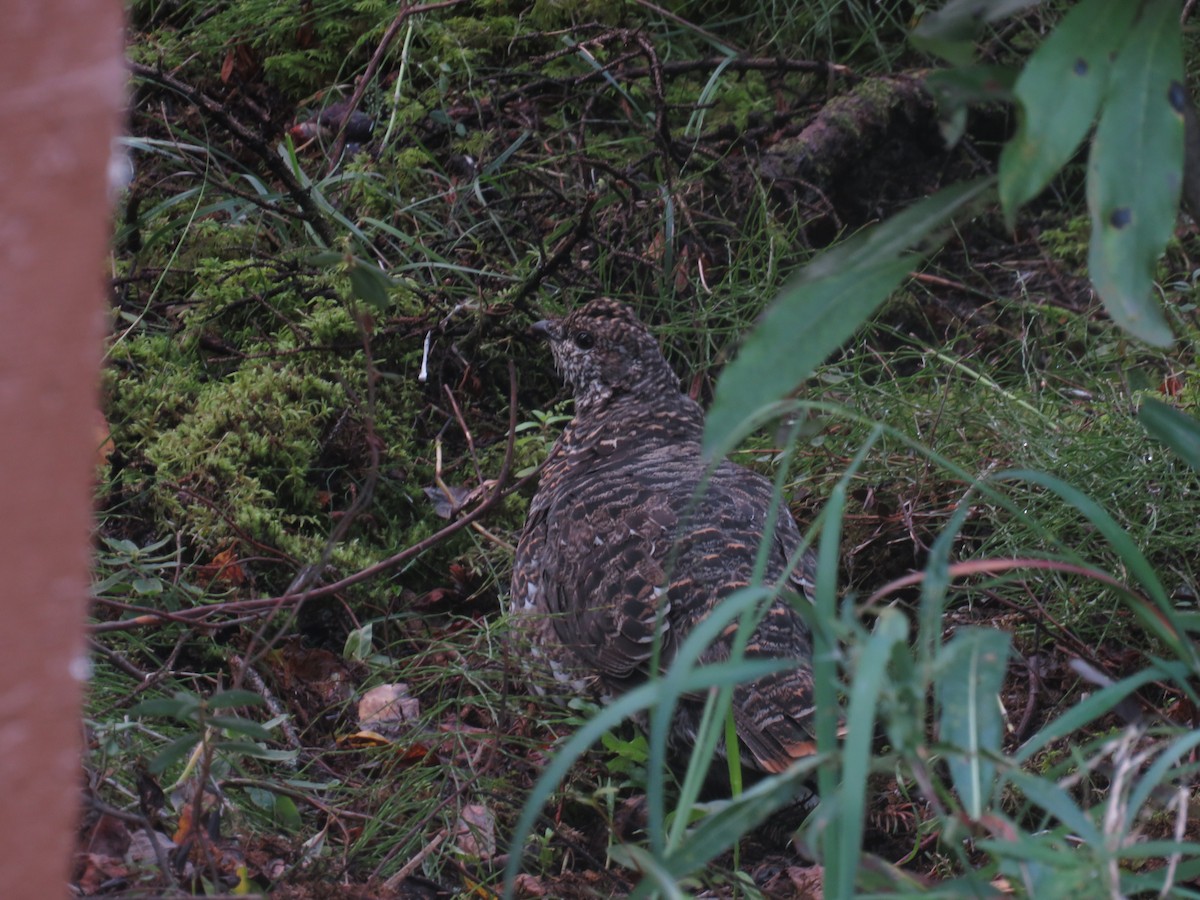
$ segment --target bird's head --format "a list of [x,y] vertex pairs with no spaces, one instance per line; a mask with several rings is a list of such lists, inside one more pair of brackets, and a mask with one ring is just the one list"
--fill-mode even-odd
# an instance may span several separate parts
[[613,398],[631,395],[652,401],[679,397],[679,380],[662,354],[658,342],[628,306],[607,298],[594,299],[565,317],[548,319],[536,323],[532,330],[548,338],[559,373],[574,389],[577,411],[586,411],[602,406]]

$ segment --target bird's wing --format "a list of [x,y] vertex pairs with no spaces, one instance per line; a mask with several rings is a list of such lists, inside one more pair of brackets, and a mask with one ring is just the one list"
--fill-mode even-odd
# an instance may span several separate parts
[[607,482],[598,478],[589,489],[571,495],[565,506],[555,510],[556,533],[548,538],[560,542],[555,552],[549,553],[559,561],[554,577],[546,580],[547,596],[559,637],[584,662],[593,666],[607,679],[620,682],[646,671],[652,655],[656,624],[669,622],[670,605],[664,590],[663,558],[667,551],[677,517],[664,496],[632,480]]
[[[746,657],[794,660],[796,665],[734,689],[733,704],[736,731],[749,755],[745,762],[763,772],[778,772],[815,749],[811,732],[812,696],[810,631],[793,603],[797,596],[789,590],[771,601],[745,644]],[[673,580],[671,596],[676,613],[698,620],[725,597],[752,582],[773,486],[767,480],[742,468],[718,469],[697,517],[707,525],[684,538],[680,564],[690,577],[685,586],[691,596],[682,596]],[[765,583],[777,582],[784,574],[791,556],[803,540],[798,528],[786,507],[779,508],[763,574]],[[737,632],[735,621],[701,658],[706,662],[727,659]],[[786,579],[794,589],[810,590],[813,560],[805,554]]]

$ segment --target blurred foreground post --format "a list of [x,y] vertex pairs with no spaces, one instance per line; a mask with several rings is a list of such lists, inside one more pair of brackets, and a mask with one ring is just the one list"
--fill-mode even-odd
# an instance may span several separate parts
[[0,864],[0,894],[15,898],[66,897],[68,865],[75,834],[81,782],[79,760],[81,687],[87,673],[83,627],[88,585],[92,484],[98,444],[95,409],[109,224],[107,169],[112,139],[120,120],[124,82],[120,0],[17,0],[5,4],[0,40],[0,553]]

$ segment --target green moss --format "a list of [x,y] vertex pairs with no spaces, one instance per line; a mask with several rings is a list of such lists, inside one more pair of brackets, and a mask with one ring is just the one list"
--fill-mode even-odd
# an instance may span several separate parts
[[[259,590],[281,589],[294,572],[295,561],[318,559],[338,515],[352,504],[369,472],[371,431],[382,447],[381,480],[373,504],[333,555],[333,565],[355,570],[387,556],[442,527],[421,489],[433,482],[433,435],[421,431],[444,424],[413,418],[429,402],[415,377],[423,351],[407,329],[392,335],[376,320],[371,337],[372,357],[383,375],[374,409],[368,407],[368,367],[352,308],[351,285],[339,266],[314,269],[307,261],[311,251],[265,257],[249,253],[256,229],[212,221],[189,227],[174,266],[166,268],[149,299],[134,302],[140,312],[121,321],[109,350],[105,384],[105,409],[116,449],[112,477],[104,487],[116,515],[179,535],[186,558],[205,561],[227,546],[252,542],[254,556],[273,550],[289,565],[271,568]],[[391,290],[385,315],[424,316],[427,301],[404,281]],[[380,582],[362,589],[390,597],[396,587]],[[449,558],[463,549],[453,543],[434,552]],[[164,244],[148,252],[153,264],[170,249]],[[419,569],[407,581],[419,588]],[[458,475],[448,460],[448,479]]]

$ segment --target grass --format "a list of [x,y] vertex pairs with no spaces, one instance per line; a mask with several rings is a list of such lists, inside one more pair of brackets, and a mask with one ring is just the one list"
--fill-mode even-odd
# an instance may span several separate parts
[[[260,122],[261,146],[230,136],[231,121],[260,121],[216,75],[226,35],[175,33],[147,7],[137,54],[162,53],[177,85],[143,72],[134,120],[139,174],[114,245],[115,298],[104,406],[114,445],[100,469],[94,670],[87,704],[89,797],[129,826],[175,830],[188,858],[167,874],[145,859],[130,878],[144,888],[228,889],[245,862],[255,885],[336,883],[369,894],[384,882],[426,879],[464,893],[501,892],[506,862],[553,895],[579,887],[622,896],[657,866],[661,894],[711,885],[730,895],[755,896],[753,868],[774,852],[732,840],[811,772],[794,770],[702,821],[687,838],[671,812],[681,793],[655,742],[620,724],[620,707],[565,706],[538,692],[501,604],[530,487],[507,494],[483,517],[391,570],[329,595],[293,596],[268,615],[248,604],[333,582],[425,540],[447,524],[435,508],[445,489],[486,497],[507,453],[510,412],[523,427],[512,436],[511,470],[522,478],[543,458],[561,425],[562,395],[544,351],[524,335],[529,321],[600,292],[629,300],[654,324],[686,388],[708,402],[718,374],[767,303],[812,255],[817,218],[759,180],[746,159],[803,123],[812,75],[704,70],[672,75],[658,95],[647,73],[607,83],[592,62],[628,51],[628,33],[593,21],[570,32],[588,53],[560,41],[569,11],[539,5],[537,22],[498,18],[493,31],[435,14],[409,22],[403,76],[370,98],[393,127],[378,156],[335,164],[314,147],[296,152]],[[1133,553],[1105,538],[1097,511],[1011,469],[1043,471],[1093,498],[1146,557],[1185,626],[1195,628],[1195,473],[1146,434],[1134,412],[1147,395],[1196,411],[1198,329],[1186,246],[1173,247],[1164,272],[1182,340],[1169,352],[1142,350],[1073,299],[1080,277],[1074,211],[1047,209],[1045,242],[998,239],[994,212],[976,218],[807,383],[799,399],[809,412],[790,462],[777,434],[755,434],[737,458],[784,479],[791,505],[826,555],[816,610],[823,755],[809,761],[829,798],[804,836],[834,891],[912,889],[913,875],[933,875],[951,895],[1003,876],[1031,897],[1095,882],[1132,891],[1162,875],[1178,842],[1191,736],[1151,714],[1184,720],[1195,680],[1165,636],[1143,613],[1155,600]],[[743,23],[701,18],[697,3],[677,13],[767,56],[801,30],[813,57],[843,51],[884,71],[900,61],[895,7],[866,22],[864,3],[823,4],[793,23],[768,4]],[[327,54],[290,82],[292,32],[252,31],[265,85],[300,100],[340,79],[394,12],[361,3],[362,30],[329,22]],[[356,701],[372,686],[401,683],[419,713],[376,736],[359,722]],[[647,13],[643,35],[661,61],[714,55],[704,31]],[[1000,705],[949,688],[987,681],[997,679]],[[184,824],[185,810],[210,824],[218,808],[220,841]],[[665,144],[653,116],[664,108],[669,131],[702,152]],[[908,169],[894,175],[908,193],[937,179]],[[195,112],[196,90],[224,98],[222,112]],[[737,671],[683,670],[680,679],[728,681]],[[662,697],[658,683],[623,703],[646,710]],[[534,91],[530,101],[480,105],[520,86]],[[509,410],[508,359],[518,362],[517,410]],[[838,705],[856,741],[834,742]],[[857,186],[888,204],[898,184]],[[647,784],[653,800],[641,823],[633,799]],[[264,94],[254,101],[282,120],[289,108]],[[1190,849],[1179,858],[1178,880],[1193,876]],[[1143,705],[1139,716],[1116,703],[1130,694]],[[985,809],[991,831],[966,832]],[[1094,572],[1140,591],[1140,602]],[[520,821],[531,841],[509,846]],[[1012,558],[1042,566],[985,567]]]

